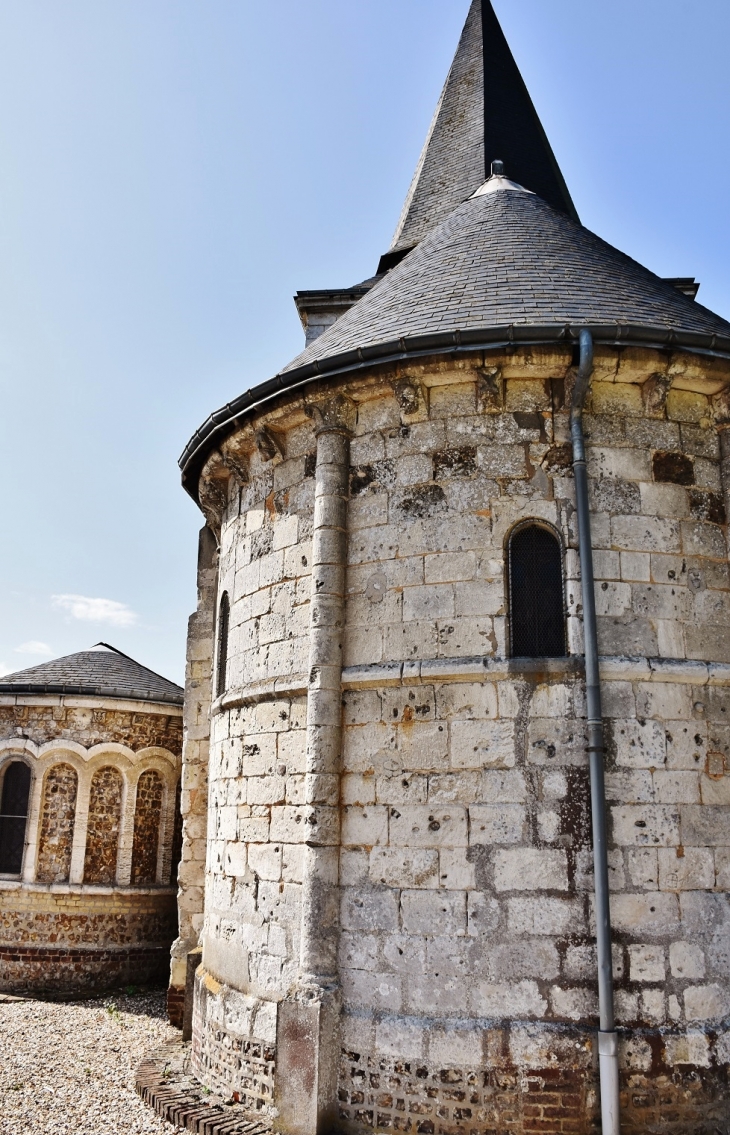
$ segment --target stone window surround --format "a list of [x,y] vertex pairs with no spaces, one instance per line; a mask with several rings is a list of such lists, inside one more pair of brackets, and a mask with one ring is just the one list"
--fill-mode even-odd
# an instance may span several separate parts
[[[24,760],[31,768],[31,783],[22,876],[3,876],[3,881],[35,884],[44,785],[47,773],[55,764],[68,764],[77,772],[78,780],[72,854],[69,881],[61,886],[83,885],[90,791],[93,775],[100,768],[111,766],[119,771],[123,780],[122,805],[115,886],[129,887],[131,882],[132,850],[137,781],[143,772],[153,769],[160,773],[163,783],[163,797],[157,861],[156,886],[170,886],[171,859],[176,792],[181,760],[165,748],[151,747],[135,752],[123,744],[104,742],[88,749],[70,740],[55,740],[38,746],[27,738],[0,740],[0,777],[11,760]],[[108,889],[108,884],[100,885],[101,889]],[[97,884],[84,884],[95,889]]]
[[[513,538],[520,532],[533,527],[541,528],[550,533],[557,541],[560,554],[562,601],[562,617],[565,642],[565,657],[570,656],[568,628],[568,606],[566,592],[566,543],[564,533],[553,523],[539,516],[526,516],[516,521],[506,532],[503,539],[503,584],[506,601],[505,607],[507,618],[506,641],[509,645],[509,657],[516,657],[512,650],[512,614],[513,602],[511,572],[511,546]],[[539,656],[541,662],[543,656]]]

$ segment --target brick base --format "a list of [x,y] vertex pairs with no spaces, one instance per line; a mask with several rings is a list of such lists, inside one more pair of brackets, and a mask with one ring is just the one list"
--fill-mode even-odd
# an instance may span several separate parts
[[169,949],[165,947],[129,947],[117,949],[88,949],[18,946],[0,946],[0,987],[3,991],[60,997],[74,996],[105,991],[129,984],[140,985],[163,984],[169,971]]
[[271,1125],[267,1118],[251,1114],[233,1100],[226,1100],[203,1091],[202,1086],[188,1072],[190,1045],[182,1042],[173,1042],[148,1057],[139,1067],[135,1080],[136,1090],[145,1103],[152,1107],[159,1116],[173,1124],[202,1135],[270,1135]]
[[183,1020],[185,1000],[185,987],[172,986],[168,986],[166,1007],[169,1022],[174,1028],[182,1029],[183,1025]]

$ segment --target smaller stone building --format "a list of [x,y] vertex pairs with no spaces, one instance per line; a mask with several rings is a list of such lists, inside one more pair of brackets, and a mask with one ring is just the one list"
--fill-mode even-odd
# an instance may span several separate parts
[[93,648],[6,676],[0,682],[0,989],[64,995],[101,990],[129,982],[138,984],[165,978],[176,923],[175,888],[177,862],[180,857],[179,790],[182,737],[182,689],[103,642]]

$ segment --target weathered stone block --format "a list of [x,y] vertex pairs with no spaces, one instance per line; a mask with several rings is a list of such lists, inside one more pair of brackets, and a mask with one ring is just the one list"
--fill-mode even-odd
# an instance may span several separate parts
[[524,837],[526,821],[526,812],[524,807],[518,804],[486,804],[484,805],[473,805],[469,808],[470,826],[470,845],[481,844],[494,845],[520,843]]
[[665,981],[666,971],[665,952],[663,946],[649,945],[628,945],[629,959],[629,975],[632,982],[658,983]]
[[390,844],[395,847],[465,847],[468,839],[466,809],[454,805],[446,808],[415,807],[407,806],[400,809],[390,808]]
[[612,923],[617,931],[621,931],[637,936],[648,936],[655,937],[675,933],[679,926],[679,908],[676,896],[666,893],[648,892],[643,894],[616,894],[611,896],[611,907]]
[[422,890],[414,891],[404,890],[401,896],[401,908],[403,928],[406,933],[417,934],[435,934],[454,935],[466,931],[466,896],[464,892],[428,891]]
[[684,992],[685,1015],[688,1021],[720,1021],[730,1013],[730,994],[726,988],[716,983],[706,985],[688,987]]
[[649,720],[619,720],[613,721],[611,742],[617,765],[629,768],[652,768],[664,766],[666,757],[666,733],[660,722]]
[[512,898],[508,900],[508,922],[510,933],[528,935],[561,935],[582,933],[585,925],[585,915],[583,902],[578,899],[564,899],[542,896],[538,898]]
[[509,944],[496,946],[488,957],[489,978],[495,981],[528,978],[537,974],[544,980],[556,979],[560,970],[560,958],[556,945],[549,939],[533,939],[516,941]]
[[553,890],[567,890],[567,860],[565,851],[528,848],[510,850],[499,850],[494,855],[494,884],[497,891],[520,890],[536,890],[538,884],[540,889]]
[[730,807],[724,806],[690,805],[683,805],[680,810],[681,822],[682,842],[687,845],[702,846],[717,846],[727,845],[730,831]]
[[526,980],[516,983],[498,983],[492,984],[480,982],[472,992],[471,1000],[474,1011],[481,1016],[494,1019],[507,1018],[540,1018],[544,1016],[548,1007],[547,1001],[540,993],[537,982]]
[[674,846],[680,843],[679,822],[679,812],[671,806],[647,805],[612,806],[611,813],[614,841],[621,846],[643,845],[664,846]]
[[451,765],[456,768],[513,768],[516,762],[513,721],[508,720],[496,721],[454,721],[451,726]]
[[398,888],[404,887],[435,888],[439,886],[439,854],[436,850],[424,849],[404,850],[389,848],[373,848],[370,854],[369,871],[370,880],[374,884],[380,884]]

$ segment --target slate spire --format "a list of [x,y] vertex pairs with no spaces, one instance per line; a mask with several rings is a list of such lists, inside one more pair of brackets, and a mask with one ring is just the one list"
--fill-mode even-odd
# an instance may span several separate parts
[[577,220],[577,214],[562,175],[526,87],[489,0],[472,0],[467,19],[416,169],[391,246],[391,252],[408,249],[418,243],[429,230],[476,190],[489,174],[492,160],[502,159],[507,176],[541,196],[547,203]]

